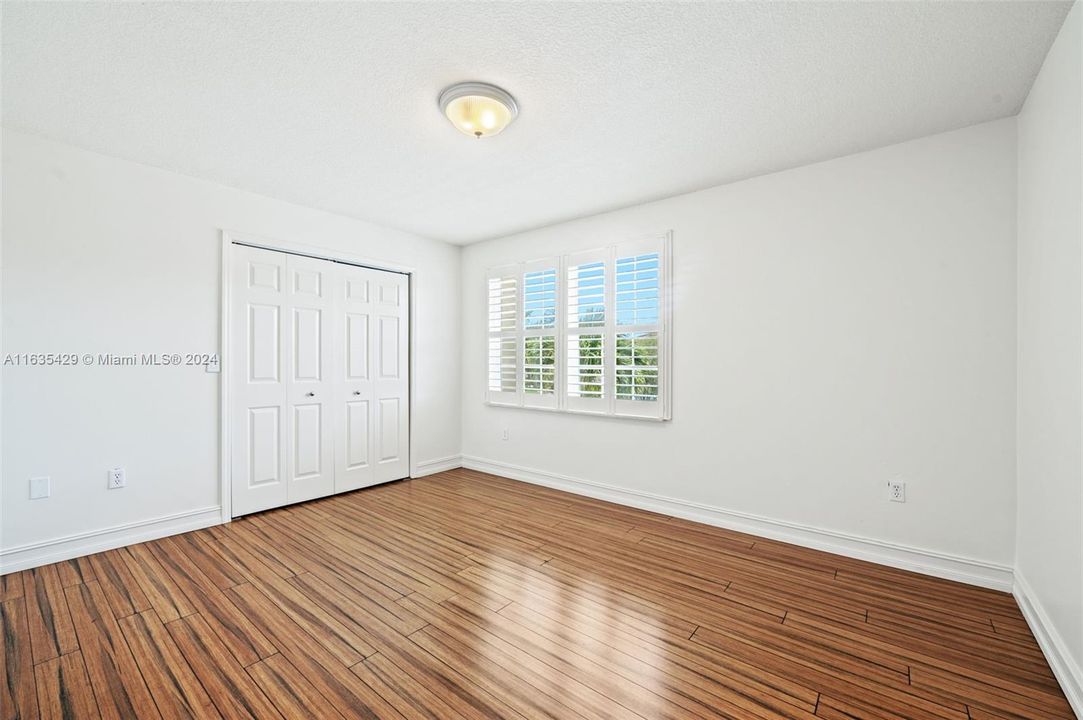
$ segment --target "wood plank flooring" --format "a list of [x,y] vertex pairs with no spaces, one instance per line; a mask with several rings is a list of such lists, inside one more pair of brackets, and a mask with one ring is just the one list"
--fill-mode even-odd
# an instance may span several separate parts
[[1074,717],[1011,596],[467,471],[458,470],[250,516],[231,524],[8,575],[0,581],[0,612],[4,641],[0,706],[4,718],[564,718],[905,719],[1068,718]]

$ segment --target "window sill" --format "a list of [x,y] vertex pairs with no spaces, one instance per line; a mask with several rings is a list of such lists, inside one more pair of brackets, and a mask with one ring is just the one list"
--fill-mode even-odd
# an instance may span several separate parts
[[523,406],[518,404],[495,402],[486,400],[483,404],[488,407],[509,409],[544,413],[569,415],[626,421],[642,421],[656,423],[671,422],[671,417],[657,417],[601,412],[563,408],[554,408]]

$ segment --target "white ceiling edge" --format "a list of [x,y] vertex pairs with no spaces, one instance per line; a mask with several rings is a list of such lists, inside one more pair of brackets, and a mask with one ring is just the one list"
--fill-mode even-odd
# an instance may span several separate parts
[[497,235],[462,241],[456,241],[423,235],[398,227],[367,218],[305,204],[288,198],[274,196],[238,186],[225,184],[215,179],[188,174],[84,147],[23,129],[0,125],[0,133],[11,132],[107,158],[211,184],[225,189],[251,194],[263,198],[364,223],[378,229],[384,229],[419,239],[462,248],[501,240],[570,223],[712,190],[844,158],[861,155],[892,147],[1017,117],[1022,108],[1012,114],[855,151],[812,160],[796,165],[782,167],[701,187],[695,187],[668,194],[605,208],[592,212],[560,218],[539,225],[527,226]]
[[775,176],[851,158],[855,158],[906,145],[957,133],[964,133],[969,130],[1017,119],[1019,112],[1010,115],[969,124],[961,127],[931,133],[853,152],[812,161],[798,165],[783,167],[778,169],[686,191],[611,208],[597,212],[567,218],[497,236],[460,243],[449,243],[464,248],[490,243],[495,243],[583,221],[590,221],[621,212],[642,208],[655,204],[680,199],[699,194],[769,178]]
[[858,156],[905,144],[1016,118],[1019,111],[1012,114],[950,128],[846,153],[811,160],[795,165],[789,165],[700,187],[695,187],[668,194],[619,205],[580,215],[571,216],[538,225],[526,227],[498,235],[460,242],[441,240],[447,243],[464,247],[488,242],[492,242],[565,224],[644,206],[738,184],[787,172],[851,157]]
[[[402,238],[451,247],[463,247],[463,245],[436,238],[416,234],[403,229],[382,223],[375,222],[370,219],[337,212],[256,191],[235,185],[230,185],[213,178],[194,175],[85,147],[20,128],[0,124],[0,155],[6,145],[9,133],[23,140],[51,145],[60,149],[95,156],[114,163],[122,163],[157,173],[162,173],[189,181],[206,184],[219,189],[248,195],[261,200],[284,204],[309,212],[317,213],[369,226],[375,232],[393,233]],[[243,229],[219,228],[230,232],[245,233]],[[288,240],[288,238],[265,237],[269,240]]]

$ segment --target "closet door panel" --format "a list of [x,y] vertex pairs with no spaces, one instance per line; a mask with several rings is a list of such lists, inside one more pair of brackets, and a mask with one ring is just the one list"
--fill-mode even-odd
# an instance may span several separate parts
[[286,255],[265,250],[234,245],[232,249],[229,367],[232,394],[230,414],[231,438],[231,502],[233,515],[242,515],[287,503],[287,425],[285,415],[289,360],[286,321],[288,315]]
[[333,452],[334,434],[332,364],[334,352],[330,318],[334,311],[333,293],[338,266],[332,262],[292,255],[287,257],[287,293],[290,312],[289,339],[291,372],[287,392],[288,445],[287,450],[289,477],[287,499],[290,503],[328,495],[334,491],[334,473]]
[[341,264],[337,280],[340,291],[336,308],[337,345],[339,349],[335,359],[337,421],[335,431],[335,491],[342,492],[361,488],[374,484],[372,457],[373,413],[372,311],[371,292],[373,270]]
[[377,370],[374,380],[374,406],[376,410],[375,435],[375,482],[382,482],[408,477],[410,472],[409,463],[409,280],[408,276],[394,273],[380,272],[375,279],[374,326],[372,335],[373,349],[372,357]]

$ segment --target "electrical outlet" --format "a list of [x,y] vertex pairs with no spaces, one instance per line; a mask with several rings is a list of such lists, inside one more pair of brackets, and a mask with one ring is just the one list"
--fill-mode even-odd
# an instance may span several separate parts
[[893,502],[906,503],[906,483],[900,480],[889,480],[887,484],[888,500]]
[[47,498],[51,495],[50,484],[50,477],[46,476],[42,477],[30,478],[30,499],[40,499]]
[[126,486],[126,479],[125,470],[122,468],[114,468],[108,471],[108,489],[118,489]]
[[507,441],[510,439],[510,432],[508,428],[504,428],[502,434],[502,440]]

